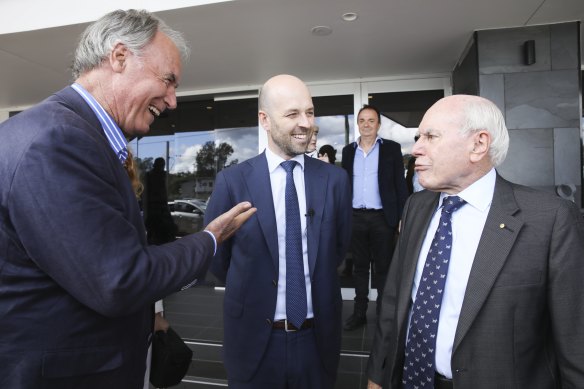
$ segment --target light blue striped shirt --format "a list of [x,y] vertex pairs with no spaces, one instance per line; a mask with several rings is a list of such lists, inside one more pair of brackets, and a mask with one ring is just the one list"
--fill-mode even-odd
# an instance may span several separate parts
[[96,115],[100,122],[110,145],[122,163],[123,164],[128,156],[127,143],[124,134],[112,118],[95,99],[91,94],[80,85],[74,82],[71,87],[85,100]]

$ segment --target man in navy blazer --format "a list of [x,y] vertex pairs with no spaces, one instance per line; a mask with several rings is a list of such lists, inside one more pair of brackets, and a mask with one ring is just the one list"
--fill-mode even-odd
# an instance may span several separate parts
[[394,247],[394,235],[398,226],[403,208],[408,195],[404,171],[403,159],[400,145],[394,141],[380,138],[378,134],[381,124],[381,114],[375,106],[366,105],[360,109],[357,119],[360,135],[357,141],[345,146],[342,151],[342,166],[348,173],[352,187],[353,231],[351,244],[352,258],[354,266],[355,296],[354,312],[347,320],[344,326],[344,330],[355,330],[365,324],[368,304],[370,265],[374,265],[375,283],[378,291],[377,310],[379,310],[381,298]]
[[153,302],[192,284],[205,273],[217,244],[223,241],[254,211],[244,204],[209,224],[206,230],[163,246],[147,246],[144,225],[134,191],[123,164],[129,158],[124,137],[147,133],[152,120],[164,110],[176,108],[175,86],[180,76],[181,56],[186,47],[181,37],[148,11],[113,11],[88,27],[79,44],[73,69],[77,82],[0,125],[0,290],[0,388],[21,389],[58,388],[105,388],[136,389],[144,387],[146,358],[154,322]]
[[[314,109],[309,91],[301,80],[288,74],[270,78],[262,87],[259,100],[259,119],[268,136],[268,147],[262,154],[222,171],[217,175],[214,191],[207,207],[206,218],[212,218],[240,201],[250,201],[258,212],[234,235],[233,239],[219,248],[210,270],[226,284],[224,303],[224,361],[231,389],[254,388],[326,389],[333,388],[340,355],[341,329],[340,324],[342,303],[337,267],[344,257],[350,237],[350,190],[346,173],[338,167],[304,155],[314,122]],[[286,161],[297,161],[293,171],[301,222],[304,278],[306,289],[307,316],[299,329],[289,322],[286,313],[286,222],[284,193],[287,175],[280,163]]]

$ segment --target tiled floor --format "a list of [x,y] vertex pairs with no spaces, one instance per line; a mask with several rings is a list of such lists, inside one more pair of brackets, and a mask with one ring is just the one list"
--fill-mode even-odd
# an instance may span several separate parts
[[[214,385],[206,386],[202,384],[184,382],[176,388],[187,389],[224,386],[226,382],[226,375],[221,360],[221,348],[223,328],[222,319],[223,291],[207,286],[199,286],[176,294],[165,299],[165,313],[172,327],[184,338],[194,351],[194,360],[185,380],[198,381],[202,378],[213,380]],[[375,321],[375,309],[370,309],[368,313],[368,322],[365,327],[351,332],[343,331],[341,358],[338,374],[336,389],[366,389],[365,371],[369,349],[371,345]],[[343,321],[352,313],[353,301],[345,301],[343,305]]]

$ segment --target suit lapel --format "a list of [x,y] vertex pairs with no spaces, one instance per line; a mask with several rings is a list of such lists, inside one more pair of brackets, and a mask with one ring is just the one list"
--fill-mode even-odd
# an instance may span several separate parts
[[328,175],[323,174],[320,163],[313,159],[305,157],[304,177],[305,185],[306,206],[307,212],[312,213],[307,219],[307,235],[308,259],[310,274],[313,275],[319,244],[320,232],[324,207],[324,202],[327,196],[322,194],[328,192]]
[[[398,324],[407,326],[408,322],[407,318],[409,314],[411,305],[411,293],[413,285],[414,277],[421,248],[434,212],[437,208],[440,194],[433,192],[425,191],[417,195],[417,201],[409,201],[408,210],[405,210],[402,220],[407,220],[411,225],[401,227],[405,229],[399,243],[401,255],[407,260],[404,263],[400,285],[398,290],[405,290],[410,293],[401,293],[398,303]],[[412,215],[406,217],[406,213],[412,213]]]
[[453,354],[468,331],[488,296],[494,284],[523,225],[523,221],[513,216],[519,209],[514,197],[513,191],[509,183],[497,175],[497,179],[492,203],[477,250],[470,274],[456,331],[453,347]]
[[244,174],[248,192],[250,195],[253,206],[257,207],[256,216],[258,220],[274,265],[277,274],[279,266],[278,259],[278,245],[277,230],[270,178],[265,152],[249,160],[250,168],[246,170]]

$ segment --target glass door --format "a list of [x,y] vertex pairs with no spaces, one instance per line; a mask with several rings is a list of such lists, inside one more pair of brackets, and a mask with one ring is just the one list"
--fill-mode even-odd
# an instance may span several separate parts
[[[371,82],[362,83],[359,104],[355,109],[355,113],[365,104],[372,105],[378,108],[381,114],[381,127],[379,131],[379,136],[399,143],[404,157],[404,170],[407,174],[408,163],[411,156],[411,150],[415,142],[414,138],[425,111],[438,100],[443,97],[451,94],[450,76],[437,77],[418,79],[401,79],[389,81]],[[343,268],[342,277],[342,292],[344,300],[352,300],[355,296],[354,290],[347,287],[352,284],[351,273]],[[369,301],[375,301],[377,297],[376,285],[372,282],[375,270],[372,265],[370,276],[370,286]],[[358,125],[354,125],[355,130],[354,139],[358,138],[359,134]]]

